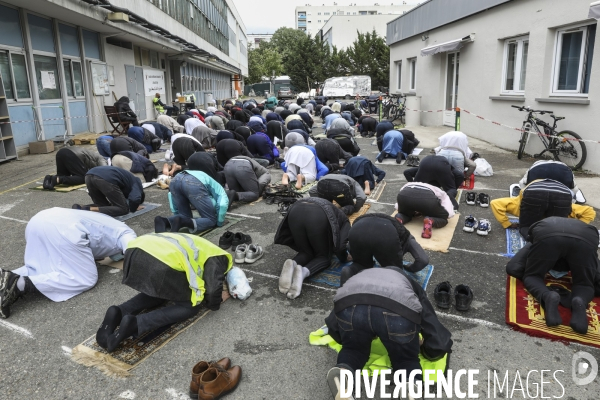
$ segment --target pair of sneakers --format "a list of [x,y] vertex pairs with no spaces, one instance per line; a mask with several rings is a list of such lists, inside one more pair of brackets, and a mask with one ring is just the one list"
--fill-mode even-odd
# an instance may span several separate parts
[[481,193],[477,194],[476,192],[468,192],[467,191],[465,200],[466,204],[470,205],[474,205],[477,204],[482,207],[484,208],[488,208],[489,206],[490,200],[490,196],[489,195],[485,193]]
[[243,232],[238,232],[234,233],[230,231],[226,231],[219,239],[219,247],[225,250],[229,248],[233,251],[240,245],[245,244],[252,244],[252,238],[248,235],[241,233]]
[[247,263],[251,264],[255,262],[260,259],[264,255],[264,251],[260,245],[250,244],[241,244],[236,247],[234,257],[234,261],[239,264],[243,263]]
[[420,162],[420,160],[418,156],[414,155],[410,154],[412,155],[408,155],[407,159],[406,166],[417,167],[419,166]]
[[491,231],[491,222],[487,219],[482,219],[478,220],[471,215],[470,215],[465,218],[464,228],[463,226],[463,231],[471,233],[476,231],[478,235],[483,236],[487,236]]
[[[455,308],[459,311],[468,311],[473,300],[473,293],[470,287],[461,283],[454,288]],[[452,287],[450,283],[447,281],[437,285],[434,291],[434,297],[437,307],[444,309],[449,309],[452,303],[451,299]]]

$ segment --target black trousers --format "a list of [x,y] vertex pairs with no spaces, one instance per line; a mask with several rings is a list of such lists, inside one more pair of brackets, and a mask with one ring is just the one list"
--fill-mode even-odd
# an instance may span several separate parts
[[567,193],[562,193],[549,191],[533,190],[524,190],[520,206],[520,214],[519,218],[520,230],[524,237],[527,237],[527,233],[530,226],[543,219],[554,216],[567,218],[572,213],[572,196]]
[[129,122],[134,126],[139,126],[139,122],[138,122],[137,118],[130,117],[126,116],[122,116],[121,115],[120,120],[124,122]]
[[549,291],[544,281],[546,274],[552,269],[565,271],[570,270],[573,284],[571,289],[572,297],[581,297],[585,305],[594,298],[594,282],[597,272],[597,248],[582,240],[570,237],[551,236],[524,247],[519,252],[507,267],[507,272],[513,276],[519,275],[522,270],[524,287],[540,302],[543,294]]
[[381,223],[382,219],[378,218],[366,218],[355,222],[349,233],[349,251],[353,258],[353,262],[350,266],[343,268],[341,275],[340,282],[341,287],[351,277],[365,269],[374,267],[375,259],[381,266],[395,266],[403,269],[403,253],[402,246],[395,227],[389,222]]
[[197,314],[201,308],[200,304],[193,306],[190,300],[178,302],[173,302],[165,307],[154,310],[143,314],[139,314],[141,311],[158,307],[167,303],[167,300],[147,295],[143,293],[139,293],[129,300],[118,306],[121,310],[123,316],[128,315],[137,315],[138,334],[140,334],[183,321]]
[[114,217],[129,214],[129,207],[128,202],[123,193],[119,187],[95,175],[85,175],[85,182],[90,196],[94,204],[87,205],[90,207],[98,207],[101,213]]
[[330,265],[332,255],[334,254],[333,241],[330,223],[325,213],[319,205],[307,203],[298,203],[289,211],[288,220],[294,242],[299,253],[293,259],[297,264],[309,269],[311,276],[326,268]]
[[[452,171],[452,176],[445,174],[436,174],[436,181],[423,182],[442,188],[449,196],[455,210],[458,210],[459,206],[456,200],[456,196],[458,192],[457,189],[464,181],[464,174],[453,168]],[[403,174],[408,182],[412,182],[415,181],[415,177],[420,167],[414,167],[405,170]]]
[[448,212],[440,203],[440,201],[434,193],[429,190],[407,187],[399,192],[397,196],[398,211],[404,224],[411,221],[415,212],[419,212],[424,216],[432,218],[434,228],[442,228],[448,224]]
[[85,184],[85,176],[88,170],[88,169],[78,157],[72,151],[67,148],[61,148],[56,154],[57,175],[59,176],[59,183],[71,186]]

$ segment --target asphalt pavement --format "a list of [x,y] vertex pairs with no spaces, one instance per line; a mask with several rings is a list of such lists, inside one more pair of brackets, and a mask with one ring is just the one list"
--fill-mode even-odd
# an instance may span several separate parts
[[[126,379],[109,378],[96,369],[83,366],[70,360],[71,349],[96,332],[107,308],[131,298],[136,292],[121,284],[122,272],[99,265],[99,281],[94,288],[65,302],[55,303],[38,294],[16,303],[9,320],[0,320],[0,399],[134,399],[186,399],[191,367],[199,361],[229,357],[244,370],[239,387],[226,399],[332,399],[325,379],[327,371],[336,364],[336,353],[328,348],[312,346],[307,342],[309,333],[321,327],[332,306],[333,289],[322,284],[305,285],[299,298],[290,301],[278,291],[277,279],[284,261],[294,255],[289,248],[273,244],[275,231],[282,218],[275,206],[261,201],[253,205],[234,205],[230,212],[249,216],[232,228],[252,236],[253,242],[262,245],[266,254],[259,262],[244,266],[253,290],[251,297],[244,301],[229,298],[217,312],[212,312],[147,359]],[[511,330],[505,323],[506,258],[500,255],[506,251],[505,232],[493,217],[491,210],[464,204],[464,193],[459,210],[461,216],[448,253],[428,252],[435,269],[427,290],[430,300],[437,283],[468,284],[475,293],[471,311],[438,310],[439,319],[452,332],[454,343],[450,369],[479,369],[478,384],[474,391],[481,398],[493,398],[493,380],[488,397],[488,373],[498,373],[501,382],[508,370],[510,388],[497,393],[498,398],[534,398],[543,378],[545,382],[543,396],[567,399],[598,399],[600,377],[587,386],[576,386],[571,379],[573,353],[585,351],[600,359],[600,350],[575,344],[569,345],[533,337]],[[50,207],[70,207],[74,203],[89,203],[89,197],[84,190],[62,193],[29,190],[47,174],[55,173],[55,153],[44,155],[31,155],[0,166],[0,267],[13,270],[22,265],[25,246],[24,235],[27,221],[38,212]],[[494,176],[476,178],[475,191],[488,193],[493,198],[508,196],[509,185],[518,181],[534,159],[517,160],[515,153],[503,150],[483,141],[472,139],[469,146],[493,166]],[[170,215],[166,190],[153,187],[146,190],[146,201],[162,205],[155,210],[126,222],[140,235],[153,232],[153,217]],[[387,174],[387,185],[377,205],[373,204],[369,212],[392,213],[398,189],[406,182],[402,173],[406,166],[382,165]],[[462,232],[462,219],[469,214],[492,221],[491,234],[485,237]],[[426,156],[437,144],[437,137],[452,129],[444,127],[413,128]],[[371,139],[358,139],[362,154],[374,161],[377,151]],[[271,170],[274,183],[281,179],[281,170]],[[516,372],[530,392],[521,392]],[[208,236],[209,240],[218,244],[218,236]],[[551,370],[541,378],[539,370]],[[467,387],[464,379],[459,386]]]

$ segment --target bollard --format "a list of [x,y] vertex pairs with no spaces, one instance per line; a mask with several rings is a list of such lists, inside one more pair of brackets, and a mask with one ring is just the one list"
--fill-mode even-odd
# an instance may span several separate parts
[[461,108],[457,107],[455,109],[455,131],[460,131],[460,109]]

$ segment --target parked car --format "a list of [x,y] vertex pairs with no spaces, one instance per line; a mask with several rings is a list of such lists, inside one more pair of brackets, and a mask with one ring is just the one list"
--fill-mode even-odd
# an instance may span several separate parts
[[294,98],[294,95],[292,91],[289,87],[280,87],[279,92],[278,90],[277,97],[278,99],[282,99],[286,98],[290,99]]

